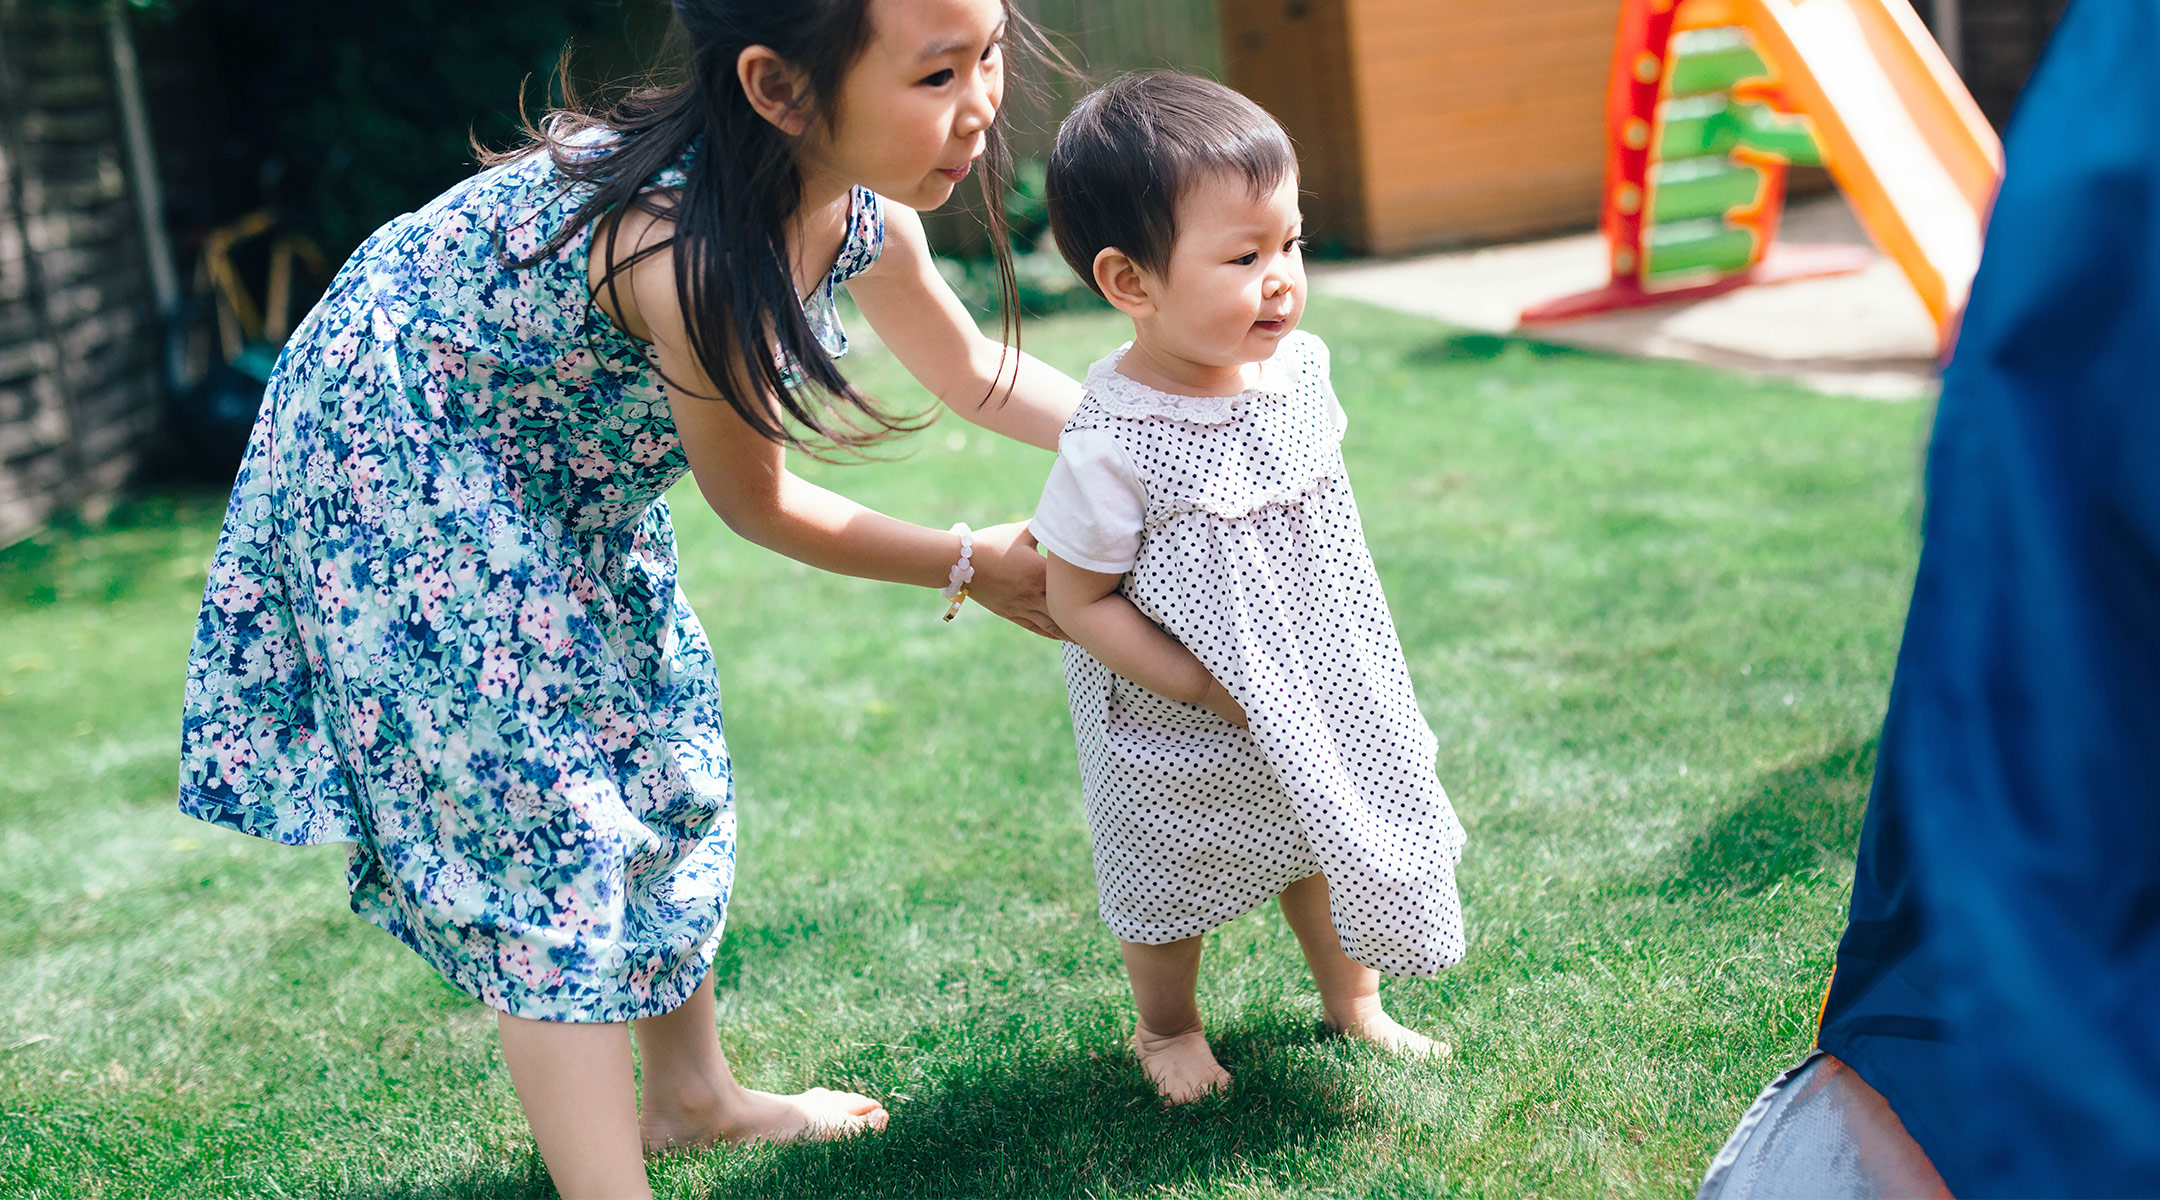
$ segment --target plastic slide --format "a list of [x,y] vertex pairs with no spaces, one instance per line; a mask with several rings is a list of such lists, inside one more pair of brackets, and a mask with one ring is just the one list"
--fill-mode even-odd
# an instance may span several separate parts
[[1811,119],[1827,166],[1883,252],[1899,264],[1939,325],[1947,329],[1961,310],[1978,262],[1985,219],[2003,168],[2000,142],[1918,17],[1904,0],[1744,0],[1748,26],[1767,57],[1778,64],[1788,104]]
[[1905,272],[1948,343],[1978,261],[1983,225],[2001,170],[2000,142],[1906,0],[1623,0],[1607,104],[1607,170],[1600,222],[1607,244],[1610,281],[1601,288],[1536,304],[1521,314],[1527,324],[1716,294],[1736,287],[1861,269],[1871,258],[1857,247],[1774,245],[1788,165],[1824,165],[1848,197],[1874,241]]

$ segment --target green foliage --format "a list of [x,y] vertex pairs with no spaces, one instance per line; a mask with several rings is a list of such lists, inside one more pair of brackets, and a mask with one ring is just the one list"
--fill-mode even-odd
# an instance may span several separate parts
[[495,148],[519,143],[519,99],[544,112],[560,55],[575,39],[615,70],[627,69],[649,47],[658,0],[465,0],[450,6],[427,0],[372,0],[368,3],[319,5],[261,0],[159,0],[170,7],[165,19],[191,28],[217,60],[208,75],[223,86],[224,140],[238,149],[237,160],[276,179],[272,189],[290,217],[337,258],[390,217],[417,207],[475,168],[470,139]]
[[[1047,316],[1065,312],[1101,310],[1105,304],[1068,267],[1051,238],[1045,197],[1046,167],[1042,159],[1024,158],[1015,164],[1013,176],[1001,199],[1012,249],[1016,289],[1021,312],[1031,316]],[[990,257],[955,254],[938,258],[939,272],[971,311],[995,314],[1002,305],[995,262]]]
[[[860,1087],[892,1107],[887,1134],[835,1144],[730,1148],[657,1161],[661,1196],[1684,1196],[1761,1083],[1804,1053],[1846,906],[1852,849],[1911,576],[1914,408],[1858,403],[1686,366],[1574,354],[1320,299],[1306,321],[1331,344],[1363,519],[1469,841],[1461,879],[1472,943],[1467,961],[1435,981],[1386,984],[1393,1013],[1454,1046],[1448,1061],[1406,1064],[1323,1036],[1294,938],[1271,908],[1210,935],[1201,1005],[1236,1088],[1220,1100],[1164,1112],[1121,1046],[1131,1016],[1114,944],[1098,922],[1057,650],[969,607],[949,626],[933,594],[814,572],[733,538],[687,484],[674,496],[686,587],[717,649],[739,782],[741,867],[716,972],[724,1044],[754,1087]],[[342,849],[276,847],[180,818],[171,805],[182,667],[222,497],[152,497],[99,530],[65,529],[0,553],[0,1195],[35,1200],[100,1196],[517,1197],[549,1194],[482,1009],[345,909]],[[921,524],[996,523],[1031,508],[1049,458],[948,419],[917,437],[896,466],[798,465],[812,479]],[[1028,349],[1075,372],[1127,334],[1105,313],[1029,323]],[[849,373],[895,403],[925,399],[866,337]]]

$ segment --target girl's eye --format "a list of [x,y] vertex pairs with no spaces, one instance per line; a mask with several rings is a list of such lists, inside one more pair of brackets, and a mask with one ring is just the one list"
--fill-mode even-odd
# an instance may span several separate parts
[[944,69],[924,78],[919,82],[924,85],[932,87],[942,87],[954,80],[955,74],[951,69]]
[[1236,265],[1247,266],[1253,265],[1257,260],[1257,252],[1250,252],[1233,260]]
[[1307,245],[1306,239],[1301,236],[1289,240],[1284,245],[1283,252],[1287,254],[1296,251],[1301,252]]
[[993,41],[986,48],[981,57],[981,61],[989,61],[999,53],[1002,44],[1001,41]]

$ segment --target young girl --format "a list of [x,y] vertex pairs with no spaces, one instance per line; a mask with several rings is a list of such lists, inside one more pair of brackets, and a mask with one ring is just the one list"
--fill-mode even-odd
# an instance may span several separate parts
[[[1042,597],[1043,564],[1024,528],[928,530],[871,512],[788,473],[788,445],[862,446],[912,422],[884,414],[838,375],[834,288],[841,282],[906,367],[946,404],[983,427],[1048,449],[1079,398],[1073,382],[983,337],[936,273],[915,211],[941,204],[979,161],[996,169],[1008,10],[1000,0],[674,0],[692,58],[683,84],[637,94],[602,116],[557,115],[534,144],[369,237],[286,347],[238,478],[201,611],[186,690],[181,808],[198,817],[287,844],[348,842],[351,906],[498,1013],[505,1060],[548,1167],[564,1195],[646,1195],[643,1149],[883,1126],[881,1105],[854,1094],[765,1095],[739,1086],[718,1046],[709,971],[732,882],[735,820],[713,652],[676,583],[676,552],[663,493],[688,470],[729,527],[757,543],[830,571],[938,588],[1054,637]],[[642,1085],[632,1080],[631,1028],[642,1049]]]
[[1049,610],[1070,636],[1066,670],[1104,920],[1120,940],[1139,1015],[1133,1044],[1147,1075],[1171,1103],[1188,1101],[1228,1083],[1205,1039],[1195,998],[1202,935],[1276,895],[1312,970],[1330,1027],[1393,1049],[1430,1054],[1445,1048],[1395,1023],[1380,1007],[1377,971],[1423,977],[1459,961],[1465,945],[1453,874],[1464,835],[1434,774],[1435,741],[1419,712],[1346,478],[1339,445],[1346,419],[1328,383],[1326,347],[1296,329],[1304,301],[1297,166],[1281,127],[1237,92],[1185,75],[1123,77],[1082,101],[1060,129],[1046,190],[1054,236],[1068,263],[1135,324],[1133,341],[1092,368],[1031,528],[1050,553]]

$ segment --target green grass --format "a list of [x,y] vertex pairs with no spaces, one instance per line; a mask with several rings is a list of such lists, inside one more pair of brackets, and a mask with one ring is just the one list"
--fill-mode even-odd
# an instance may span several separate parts
[[[1852,402],[1681,366],[1572,354],[1340,303],[1316,302],[1306,324],[1329,339],[1352,425],[1345,449],[1450,791],[1471,836],[1460,876],[1472,943],[1466,963],[1435,981],[1387,985],[1396,1015],[1455,1046],[1451,1060],[1409,1065],[1323,1036],[1293,938],[1271,909],[1210,935],[1202,1004],[1236,1088],[1222,1099],[1164,1112],[1120,1047],[1130,1016],[1113,941],[1099,925],[1056,650],[974,610],[948,627],[932,594],[822,575],[734,540],[686,487],[674,496],[688,587],[719,653],[740,787],[741,875],[716,969],[724,1045],[753,1085],[858,1087],[892,1107],[887,1134],[838,1144],[722,1150],[657,1163],[662,1195],[1683,1196],[1759,1085],[1805,1051],[1836,937],[1911,569],[1917,409]],[[181,669],[223,497],[166,494],[136,501],[100,530],[58,530],[0,555],[0,1193],[9,1196],[519,1196],[549,1192],[493,1044],[492,1017],[344,907],[341,848],[282,849],[179,817],[172,806]],[[857,498],[923,523],[997,522],[1030,509],[1048,457],[945,420],[892,466],[803,468]],[[1121,338],[1115,319],[1085,314],[1031,325],[1028,346],[1073,372]],[[872,347],[851,366],[885,395],[912,386]]]

